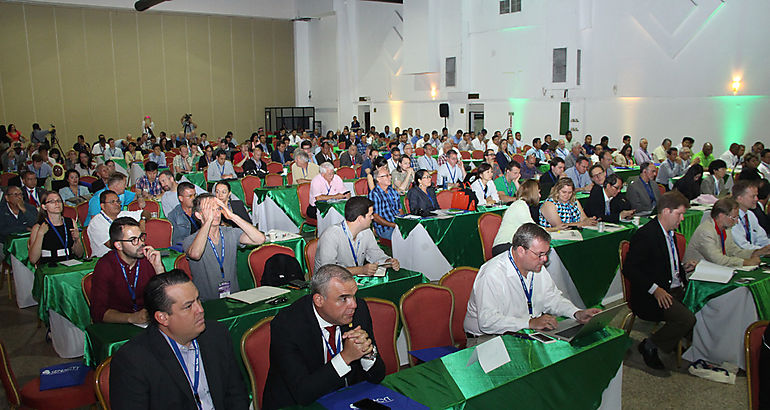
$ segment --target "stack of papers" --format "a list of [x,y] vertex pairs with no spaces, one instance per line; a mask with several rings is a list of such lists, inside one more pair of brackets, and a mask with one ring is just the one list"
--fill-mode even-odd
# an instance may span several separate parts
[[267,242],[272,242],[281,241],[299,238],[300,235],[284,231],[272,229],[265,233]]
[[270,286],[261,286],[248,290],[237,292],[228,296],[228,298],[250,304],[256,303],[282,295],[289,292],[289,290]]
[[561,230],[563,231],[551,232],[551,240],[563,240],[582,241],[583,239],[582,235],[579,231],[575,230]]
[[[625,227],[617,224],[606,222],[604,222],[604,231],[610,233],[619,231],[625,228]],[[598,224],[594,226],[585,226],[584,229],[598,230],[599,228]]]
[[705,260],[701,260],[697,265],[695,270],[689,279],[709,282],[722,283],[728,283],[734,274],[734,269],[732,268],[719,265],[709,262]]

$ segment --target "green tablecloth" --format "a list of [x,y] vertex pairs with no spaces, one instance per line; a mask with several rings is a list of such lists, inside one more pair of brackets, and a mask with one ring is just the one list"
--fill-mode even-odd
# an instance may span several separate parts
[[199,171],[197,172],[193,172],[182,175],[187,178],[191,183],[200,187],[203,189],[208,191],[207,186],[206,180],[204,172]]
[[565,342],[559,341],[549,344],[507,336],[502,337],[512,361],[486,374],[482,371],[478,363],[466,366],[473,349],[466,349],[420,365],[387,376],[382,384],[431,408],[476,409],[487,409],[513,407],[514,402],[522,405],[537,403],[536,408],[597,408],[601,403],[602,394],[621,366],[624,355],[631,342],[627,335],[619,329],[607,328],[593,335],[582,347],[575,347]]
[[30,270],[34,270],[34,266],[28,262],[28,242],[30,234],[28,233],[21,233],[19,234],[10,234],[7,236],[4,248],[6,262],[10,265],[11,263],[10,257],[15,256],[19,261],[27,266]]
[[[38,310],[38,316],[45,324],[48,320],[49,310],[53,310],[65,317],[77,327],[84,331],[91,322],[90,310],[82,294],[81,281],[84,276],[93,271],[98,258],[75,266],[66,266],[58,263],[55,268],[44,265],[36,269],[32,294],[39,303]],[[163,263],[167,270],[173,269],[175,260],[181,253],[171,250],[170,255],[162,258]]]
[[682,222],[681,222],[677,231],[683,235],[688,243],[697,228],[700,224],[703,217],[704,212],[697,210],[688,210],[685,214]]
[[[252,326],[263,318],[277,314],[279,310],[289,305],[307,293],[307,290],[293,290],[286,294],[288,301],[282,305],[276,306],[269,305],[263,302],[250,305],[227,299],[210,300],[204,303],[205,317],[209,320],[216,320],[226,325],[230,332],[234,348],[236,352],[240,351],[240,341],[243,334]],[[85,361],[87,365],[93,366],[97,365],[121,346],[130,338],[140,332],[141,328],[131,325],[98,323],[89,326],[86,331],[85,348]],[[382,278],[369,277],[356,279],[359,284],[358,297],[377,297],[389,300],[397,304],[402,294],[417,284],[426,283],[427,279],[419,273],[402,269],[398,272],[390,270],[386,276]]]
[[263,187],[255,189],[256,199],[253,206],[256,206],[264,201],[266,197],[270,197],[276,204],[291,220],[298,228],[305,221],[300,212],[300,205],[298,196],[296,186],[284,186],[282,187]]
[[338,200],[334,201],[317,201],[316,204],[319,219],[326,216],[330,209],[335,208],[338,213],[344,217],[345,213],[345,207],[348,200]]
[[[727,293],[739,287],[744,286],[748,288],[751,293],[755,303],[759,320],[770,320],[770,274],[765,273],[760,269],[750,272],[746,272],[738,271],[729,282],[724,284],[712,282],[707,282],[694,280],[689,282],[683,303],[693,312],[697,312],[711,299]],[[745,277],[751,277],[757,279],[747,284],[741,284],[735,282],[737,280]]]

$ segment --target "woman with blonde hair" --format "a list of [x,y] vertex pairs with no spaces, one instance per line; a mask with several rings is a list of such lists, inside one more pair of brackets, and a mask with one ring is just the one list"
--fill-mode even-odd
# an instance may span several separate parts
[[506,251],[510,248],[513,236],[518,229],[523,225],[527,223],[533,223],[538,217],[540,195],[538,182],[534,180],[527,180],[521,184],[516,193],[516,199],[508,208],[505,212],[498,232],[493,241],[492,255],[495,256]]
[[588,218],[581,205],[576,199],[576,192],[573,181],[569,178],[560,178],[552,188],[549,196],[541,206],[539,216],[539,225],[548,228],[555,227],[553,228],[562,229],[572,226],[576,226],[580,227],[588,225],[596,225],[596,218]]

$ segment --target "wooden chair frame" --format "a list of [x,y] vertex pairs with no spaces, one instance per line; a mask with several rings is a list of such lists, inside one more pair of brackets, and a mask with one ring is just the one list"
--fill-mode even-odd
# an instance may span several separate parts
[[764,320],[766,321],[757,321],[748,326],[745,332],[744,339],[746,373],[747,379],[748,401],[748,408],[752,410],[760,408],[758,403],[754,403],[752,385],[753,379],[752,372],[753,370],[750,359],[751,355],[751,351],[750,336],[755,329],[764,326],[770,326],[770,321]]
[[[101,406],[103,410],[111,410],[110,402],[103,396],[102,391],[102,386],[100,381],[100,377],[103,370],[109,366],[110,366],[111,362],[112,356],[110,356],[101,363],[97,368],[95,372],[94,379],[94,388],[97,398],[98,402]],[[109,385],[106,387],[109,388]]]

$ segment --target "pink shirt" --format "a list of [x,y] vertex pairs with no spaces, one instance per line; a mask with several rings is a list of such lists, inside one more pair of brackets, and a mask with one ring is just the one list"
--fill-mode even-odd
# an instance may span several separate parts
[[315,207],[316,197],[320,195],[333,195],[342,193],[346,191],[346,189],[342,180],[338,175],[334,175],[330,185],[323,177],[323,174],[319,174],[311,180],[309,194],[309,204]]

